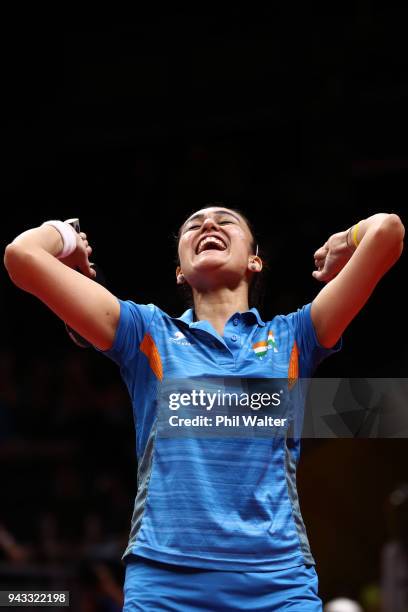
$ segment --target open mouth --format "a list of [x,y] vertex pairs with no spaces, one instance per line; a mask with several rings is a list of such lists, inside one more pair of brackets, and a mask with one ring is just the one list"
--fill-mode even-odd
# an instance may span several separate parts
[[221,251],[226,250],[227,246],[222,239],[214,236],[207,236],[200,240],[197,246],[196,255],[207,250],[216,250]]

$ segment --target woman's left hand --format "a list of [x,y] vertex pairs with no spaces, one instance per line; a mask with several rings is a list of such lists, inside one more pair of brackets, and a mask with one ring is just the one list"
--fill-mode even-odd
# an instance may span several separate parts
[[348,230],[346,230],[332,235],[323,246],[318,249],[314,254],[314,261],[317,269],[312,273],[313,277],[322,282],[328,282],[334,278],[342,269],[352,256],[353,252],[347,242],[347,236]]

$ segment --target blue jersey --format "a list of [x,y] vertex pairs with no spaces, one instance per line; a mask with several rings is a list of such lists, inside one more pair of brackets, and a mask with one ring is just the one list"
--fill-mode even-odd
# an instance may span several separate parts
[[123,559],[132,554],[167,563],[207,569],[252,571],[270,571],[314,563],[300,511],[296,487],[296,470],[300,449],[300,428],[303,416],[304,394],[300,385],[296,403],[298,432],[274,437],[256,436],[215,438],[195,436],[162,436],[158,433],[160,389],[170,381],[186,379],[228,379],[232,377],[251,379],[295,379],[311,377],[320,360],[341,348],[341,340],[330,350],[319,345],[312,322],[309,304],[288,315],[279,315],[264,323],[255,307],[244,313],[234,313],[226,323],[222,338],[208,321],[194,321],[191,308],[178,318],[171,317],[153,304],[145,305],[120,300],[120,317],[112,349],[103,352],[118,364],[132,401],[136,432],[136,449],[138,464],[138,485],[129,540]]

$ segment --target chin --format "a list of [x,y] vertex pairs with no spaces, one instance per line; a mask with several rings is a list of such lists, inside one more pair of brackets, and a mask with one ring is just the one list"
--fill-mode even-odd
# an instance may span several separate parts
[[200,259],[195,261],[193,266],[196,271],[207,269],[217,268],[226,264],[228,260],[225,256],[210,254],[204,256],[200,256]]

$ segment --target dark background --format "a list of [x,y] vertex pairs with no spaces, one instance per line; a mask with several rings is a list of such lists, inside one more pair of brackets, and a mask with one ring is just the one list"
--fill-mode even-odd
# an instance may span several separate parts
[[[38,16],[22,25],[11,24],[2,42],[3,119],[2,238],[4,246],[20,233],[47,220],[78,216],[94,250],[92,259],[104,268],[110,289],[121,298],[155,303],[173,315],[185,308],[175,288],[174,235],[187,214],[212,200],[238,207],[253,221],[269,261],[268,290],[262,314],[265,318],[294,310],[312,299],[321,286],[312,277],[314,252],[329,236],[376,212],[396,212],[406,224],[408,157],[406,108],[408,95],[407,46],[403,16],[388,10],[378,11],[368,2],[359,2],[350,16],[269,9],[248,14],[234,9],[226,15],[201,11],[138,14],[137,20],[90,26],[47,24]],[[125,540],[135,491],[135,464],[130,406],[115,365],[93,352],[83,352],[71,345],[61,323],[39,301],[13,287],[4,270],[1,274],[2,293],[1,394],[3,433],[0,437],[2,482],[0,521],[24,547],[33,540],[34,518],[51,509],[66,541],[69,537],[67,504],[56,504],[58,483],[64,481],[79,533],[86,529],[81,521],[87,512],[97,514],[103,495],[113,503],[101,528]],[[408,479],[406,440],[326,441],[306,441],[298,478],[302,508],[318,567],[322,597],[344,594],[367,599],[367,585],[379,585],[381,548],[388,536],[386,518],[387,498],[398,483]],[[408,350],[404,289],[407,265],[404,253],[344,335],[344,349],[319,367],[319,376],[406,377]],[[64,553],[50,558],[43,554],[43,565],[64,563]],[[41,563],[38,550],[18,563]],[[98,489],[97,476],[110,482]],[[119,477],[121,492],[111,493]],[[5,552],[3,570],[12,563]]]

